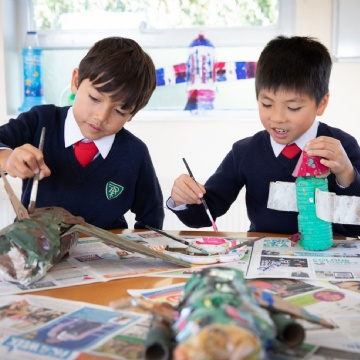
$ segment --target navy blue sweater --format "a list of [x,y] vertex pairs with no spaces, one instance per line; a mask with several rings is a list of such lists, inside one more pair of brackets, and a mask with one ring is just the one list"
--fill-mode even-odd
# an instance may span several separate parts
[[[269,192],[269,184],[276,181],[289,182],[295,181],[292,173],[301,154],[290,160],[281,154],[275,158],[270,141],[270,135],[265,130],[257,133],[253,136],[237,141],[222,162],[216,171],[205,184],[206,191],[205,198],[212,215],[216,218],[226,213],[231,205],[236,199],[241,189],[246,186],[246,200],[247,214],[250,221],[249,231],[292,234],[298,232],[297,212],[287,212],[268,209],[267,204]],[[355,138],[339,129],[320,123],[317,136],[327,136],[339,139],[355,169],[356,177],[354,182],[348,188],[342,189],[336,183],[334,174],[330,174],[328,178],[329,184],[329,191],[339,195],[360,196],[360,148]],[[190,227],[199,228],[211,225],[202,205],[188,205],[188,209],[174,212],[183,223]],[[334,234],[349,236],[360,236],[360,226],[351,225],[333,224]]]
[[[65,148],[64,137],[64,125],[69,107],[57,107],[53,105],[44,105],[35,107],[28,112],[20,114],[17,119],[12,119],[6,124],[0,127],[0,146],[7,146],[13,148],[29,143],[38,147],[42,127],[46,126],[46,133],[43,152],[45,162],[51,171],[51,175],[41,180],[39,184],[36,202],[36,207],[58,206],[66,209],[74,215],[83,217],[86,222],[105,229],[124,228],[128,227],[123,215],[129,210],[136,214],[135,228],[143,228],[148,225],[158,228],[162,228],[164,218],[163,199],[161,189],[146,145],[139,139],[124,128],[116,134],[114,142],[108,156],[104,160],[100,154],[87,167],[82,167],[76,160],[72,146]],[[33,179],[25,179],[23,182],[21,202],[28,207]]]

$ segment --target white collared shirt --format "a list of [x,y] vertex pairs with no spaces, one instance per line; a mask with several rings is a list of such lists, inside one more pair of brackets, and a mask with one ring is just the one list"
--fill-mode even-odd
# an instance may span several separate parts
[[[312,125],[304,134],[294,141],[298,147],[299,147],[302,151],[306,145],[307,142],[315,138],[316,138],[319,122],[315,120]],[[275,142],[271,136],[270,137],[271,145],[273,149],[275,156],[278,157],[286,145],[279,144]]]
[[[75,143],[84,139],[84,137],[81,132],[79,127],[76,122],[73,112],[72,107],[70,107],[67,116],[65,120],[64,132],[64,136],[65,148],[74,145]],[[94,141],[94,142],[98,149],[101,156],[105,159],[108,154],[109,153],[115,138],[115,134],[111,134],[113,135],[106,136],[100,139]]]

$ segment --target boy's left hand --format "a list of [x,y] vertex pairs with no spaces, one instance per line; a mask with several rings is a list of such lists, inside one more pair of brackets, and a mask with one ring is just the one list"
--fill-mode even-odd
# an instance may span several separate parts
[[320,161],[322,164],[330,168],[330,170],[336,177],[338,184],[342,186],[347,187],[353,182],[355,178],[355,174],[353,166],[346,153],[340,141],[331,137],[321,136],[316,138],[309,141],[306,145],[304,149],[309,156],[318,156],[323,158]]

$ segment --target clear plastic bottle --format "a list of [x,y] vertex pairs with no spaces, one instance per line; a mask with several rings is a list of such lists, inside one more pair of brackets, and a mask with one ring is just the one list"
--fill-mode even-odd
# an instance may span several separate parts
[[18,110],[23,112],[30,110],[34,106],[44,104],[44,93],[42,83],[42,51],[39,46],[38,36],[36,31],[27,31],[24,47],[22,51],[24,83],[24,100],[22,105]]

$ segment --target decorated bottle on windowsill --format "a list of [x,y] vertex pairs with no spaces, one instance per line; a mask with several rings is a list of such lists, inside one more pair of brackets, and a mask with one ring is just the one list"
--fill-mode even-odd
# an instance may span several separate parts
[[204,114],[208,111],[214,109],[215,91],[215,82],[214,65],[216,61],[215,48],[213,44],[201,34],[189,44],[189,57],[188,55],[186,74],[187,72],[187,94],[188,100],[185,109],[191,111],[191,113],[200,115]]
[[298,228],[300,235],[299,243],[304,249],[317,251],[329,249],[333,243],[332,223],[323,220],[317,217],[316,213],[315,194],[316,189],[327,192],[328,190],[328,182],[327,177],[329,174],[329,168],[320,163],[320,157],[310,157],[303,151],[292,175],[296,178],[296,192],[298,212]]

